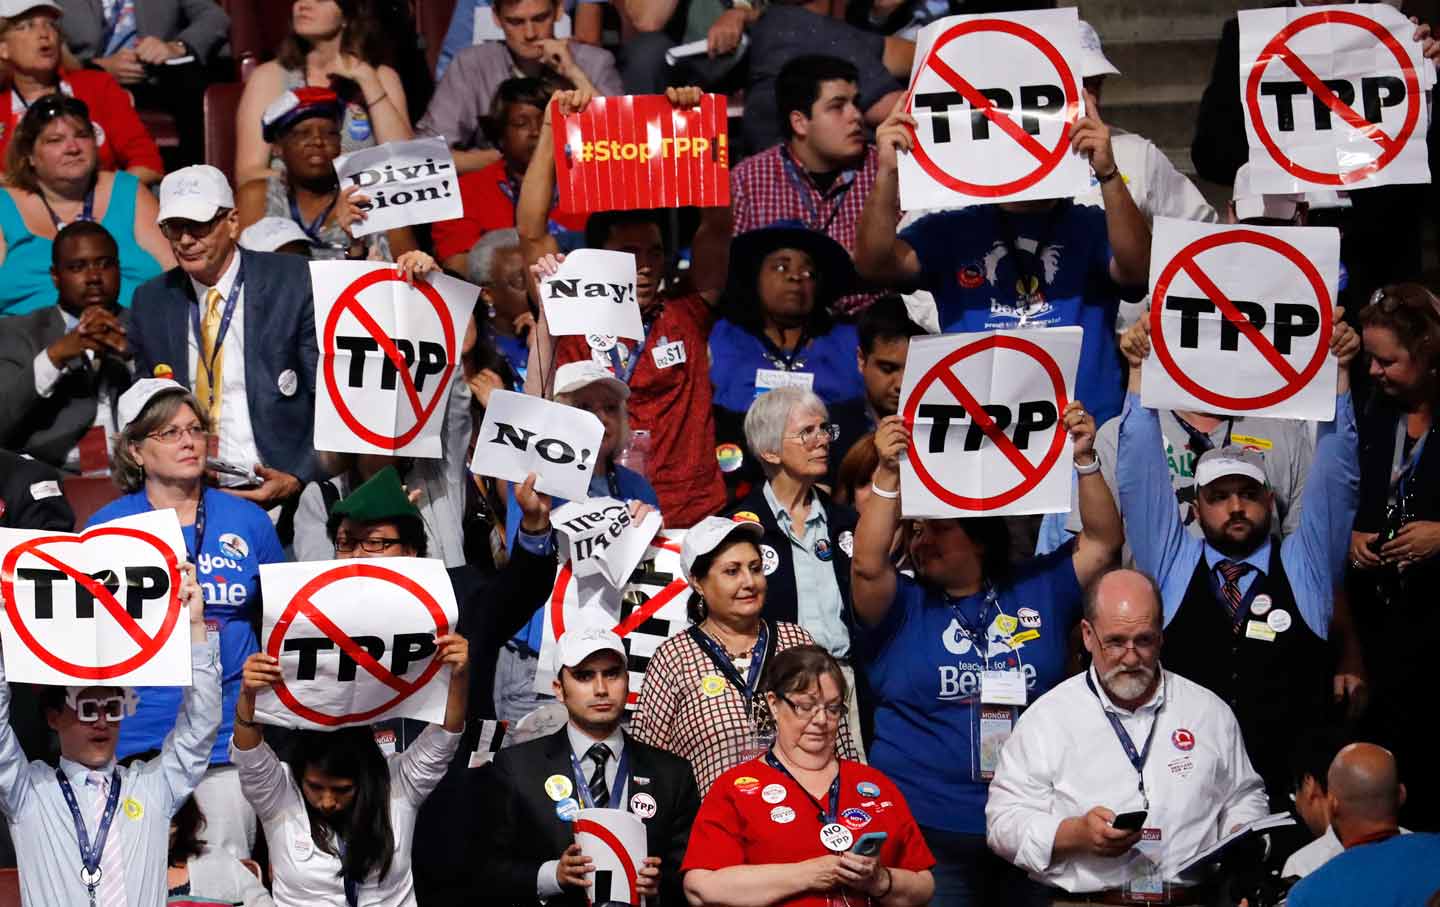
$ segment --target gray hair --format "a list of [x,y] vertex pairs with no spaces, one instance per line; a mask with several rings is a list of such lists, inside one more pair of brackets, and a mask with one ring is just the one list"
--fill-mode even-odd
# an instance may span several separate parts
[[210,430],[209,418],[192,392],[169,392],[152,399],[129,425],[121,428],[114,440],[112,450],[112,475],[117,485],[126,493],[138,492],[144,485],[145,475],[144,469],[136,459],[132,448],[140,446],[149,434],[163,429],[183,406],[189,406],[199,422],[202,429],[208,434]]
[[473,284],[484,285],[492,282],[493,265],[495,256],[499,251],[512,247],[519,248],[521,244],[518,230],[514,228],[488,231],[477,241],[467,254],[466,265],[468,277]]
[[812,391],[797,387],[782,387],[764,393],[752,403],[744,418],[744,432],[747,445],[751,453],[760,463],[767,477],[777,473],[779,468],[763,459],[763,453],[778,453],[782,447],[786,428],[791,414],[796,410],[817,413],[823,419],[828,417],[828,411],[823,400]]

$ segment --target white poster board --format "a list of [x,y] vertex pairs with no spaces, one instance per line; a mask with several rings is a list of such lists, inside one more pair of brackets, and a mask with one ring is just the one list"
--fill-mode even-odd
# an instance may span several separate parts
[[365,199],[366,218],[350,227],[356,238],[401,227],[456,219],[464,214],[457,174],[449,146],[443,137],[427,137],[383,144],[336,157],[334,165],[341,187],[357,186]]

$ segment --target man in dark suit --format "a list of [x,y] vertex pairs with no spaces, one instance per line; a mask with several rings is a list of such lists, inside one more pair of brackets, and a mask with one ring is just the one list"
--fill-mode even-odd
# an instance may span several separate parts
[[139,287],[133,295],[131,337],[137,375],[169,375],[194,391],[215,425],[211,455],[252,473],[258,482],[221,475],[220,483],[233,493],[268,508],[298,496],[305,481],[323,477],[312,445],[317,349],[308,262],[294,256],[246,251],[238,247],[239,225],[231,186],[218,168],[200,164],[169,173],[161,183],[159,221],[179,265]]
[[0,321],[0,446],[22,452],[53,466],[92,471],[108,466],[107,431],[114,431],[113,406],[130,383],[126,317],[117,305],[120,282],[117,244],[99,223],[78,220],[60,231],[53,243],[51,275],[57,289],[58,305]]
[[568,630],[557,643],[555,694],[570,714],[566,727],[553,735],[500,751],[482,774],[484,821],[476,823],[475,855],[493,900],[534,905],[537,900],[584,907],[587,894],[598,903],[610,897],[598,887],[593,861],[581,854],[571,824],[582,807],[627,809],[645,822],[648,856],[637,872],[637,894],[658,900],[663,907],[684,907],[679,869],[699,801],[692,769],[684,759],[634,740],[620,728],[629,691],[626,653],[619,637],[611,631],[592,627]]
[[74,530],[74,515],[62,492],[60,475],[54,468],[8,451],[0,450],[0,528],[27,529],[69,532]]

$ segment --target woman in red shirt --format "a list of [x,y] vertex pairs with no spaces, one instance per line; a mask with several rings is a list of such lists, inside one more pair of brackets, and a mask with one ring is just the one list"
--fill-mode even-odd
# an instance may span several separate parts
[[68,70],[62,66],[63,41],[57,22],[61,8],[49,0],[40,0],[17,15],[0,21],[0,79],[8,88],[8,98],[0,102],[0,160],[15,128],[34,100],[59,92],[83,100],[89,108],[97,142],[100,170],[126,171],[147,185],[160,182],[165,169],[158,147],[141,122],[129,95],[111,75],[101,70],[78,69]]
[[708,907],[864,907],[868,904],[901,907],[928,903],[935,887],[929,870],[935,862],[899,790],[884,775],[865,765],[836,757],[835,737],[846,708],[846,683],[838,662],[819,646],[799,646],[777,654],[767,667],[761,684],[776,725],[776,742],[766,755],[728,770],[710,789],[695,820],[682,870],[685,891],[692,904]]

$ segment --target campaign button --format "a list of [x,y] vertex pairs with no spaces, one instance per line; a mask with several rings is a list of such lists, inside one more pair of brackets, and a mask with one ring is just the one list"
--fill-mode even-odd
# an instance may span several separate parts
[[820,832],[820,840],[823,846],[830,851],[839,853],[847,851],[853,845],[854,836],[851,830],[838,823],[830,823],[823,826]]
[[770,814],[771,820],[778,824],[787,824],[794,821],[795,817],[795,813],[793,809],[787,806],[781,805],[773,808]]
[[633,795],[629,802],[631,813],[642,819],[650,819],[656,814],[657,808],[656,800],[648,793],[641,792]]
[[787,792],[784,786],[778,783],[773,783],[765,786],[761,793],[761,797],[766,803],[775,804],[782,802],[787,797]]
[[573,783],[569,777],[559,774],[553,774],[544,781],[544,788],[548,796],[555,801],[561,801],[569,797],[573,792]]
[[1288,611],[1278,609],[1270,612],[1266,619],[1266,623],[1270,629],[1278,633],[1284,632],[1292,626],[1292,617]]
[[1251,606],[1251,612],[1257,616],[1263,616],[1269,612],[1272,606],[1272,599],[1270,595],[1262,593],[1256,595]]

